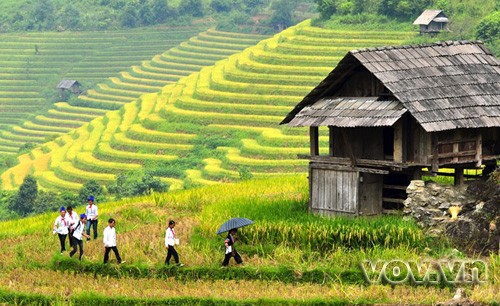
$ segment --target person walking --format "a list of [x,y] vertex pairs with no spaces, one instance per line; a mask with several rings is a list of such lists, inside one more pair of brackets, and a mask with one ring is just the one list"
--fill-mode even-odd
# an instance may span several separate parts
[[66,215],[66,219],[68,222],[68,226],[69,234],[68,232],[69,242],[70,246],[73,246],[73,233],[75,225],[77,225],[79,221],[79,217],[77,213],[74,211],[73,210],[72,206],[68,206],[67,209]]
[[[92,226],[94,239],[97,239],[98,235],[97,229],[98,227],[98,209],[97,205],[94,204],[94,197],[89,195],[88,200],[88,204],[86,208],[86,213],[87,218],[86,231],[87,235],[90,236],[90,227]],[[88,237],[86,241],[90,240],[90,237]]]
[[83,236],[88,238],[91,237],[84,232],[85,226],[87,222],[87,217],[85,214],[81,214],[80,219],[73,229],[72,240],[72,246],[73,250],[69,253],[70,257],[71,257],[77,252],[77,248],[78,246],[80,251],[79,260],[81,261],[83,254]]
[[166,230],[165,240],[165,244],[167,249],[167,255],[165,260],[165,264],[168,265],[170,264],[170,260],[173,255],[175,262],[177,266],[182,266],[184,265],[179,262],[179,257],[174,245],[176,244],[176,241],[178,241],[175,237],[175,232],[174,228],[176,223],[172,220],[170,220],[168,226]]
[[114,253],[119,264],[123,263],[123,262],[119,254],[116,244],[116,234],[115,227],[116,221],[112,218],[111,217],[108,221],[108,225],[105,229],[103,235],[103,241],[105,250],[104,257],[104,264],[108,263],[109,257],[109,253],[112,249]]
[[243,262],[242,258],[236,250],[234,246],[235,242],[239,239],[236,237],[237,231],[237,229],[231,229],[228,234],[227,238],[225,240],[225,248],[226,246],[225,256],[222,264],[224,268],[225,267],[228,266],[231,257],[235,257],[234,258],[237,264],[242,264]]
[[63,205],[60,209],[60,216],[57,217],[54,223],[53,230],[53,234],[57,233],[59,238],[61,251],[61,256],[65,250],[66,252],[65,244],[66,238],[68,234],[68,222],[66,218],[66,210]]

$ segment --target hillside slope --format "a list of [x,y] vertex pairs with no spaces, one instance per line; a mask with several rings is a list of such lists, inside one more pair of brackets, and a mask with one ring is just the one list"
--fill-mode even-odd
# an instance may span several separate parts
[[331,71],[335,65],[348,50],[367,47],[400,44],[414,34],[405,32],[336,31],[311,27],[309,22],[304,22],[271,38],[187,77],[175,84],[164,87],[161,93],[145,95],[116,112],[109,112],[102,118],[98,118],[78,129],[21,157],[19,165],[6,171],[2,176],[3,188],[10,189],[18,186],[26,174],[33,173],[43,188],[62,187],[75,190],[89,179],[95,179],[102,184],[109,184],[115,180],[115,175],[120,172],[147,169],[170,182],[172,190],[194,184],[208,184],[237,179],[247,176],[260,177],[285,173],[304,172],[308,161],[296,159],[296,154],[308,154],[308,138],[306,129],[292,129],[277,125],[294,105]]
[[[66,32],[6,33],[0,34],[0,152],[4,155],[17,153],[19,147],[28,142],[39,143],[43,142],[45,137],[53,137],[67,132],[68,127],[73,128],[81,125],[80,121],[90,120],[87,115],[75,120],[69,118],[72,124],[61,124],[45,131],[39,127],[44,125],[44,117],[53,106],[51,100],[58,97],[59,93],[56,87],[62,79],[76,79],[87,89],[109,77],[175,46],[200,32],[196,26],[187,28],[173,28],[169,30],[150,28],[125,31],[93,32]],[[104,114],[90,109],[86,115]]]
[[[39,105],[31,104],[29,120],[20,115],[17,122],[6,122],[5,131],[0,131],[0,152],[7,153],[17,152],[18,148],[27,142],[39,144],[45,142],[48,137],[54,138],[86,123],[98,116],[102,116],[109,110],[115,110],[146,93],[156,92],[166,85],[175,83],[179,79],[215,62],[258,42],[267,36],[232,33],[210,30],[199,33],[193,30],[171,29],[168,35],[160,35],[152,31],[158,38],[143,31],[115,32],[106,35],[99,32],[93,40],[102,43],[94,45],[87,41],[91,34],[69,35],[62,36],[55,33],[32,35],[30,43],[36,38],[44,42],[39,47],[40,54],[35,57],[39,62],[36,69],[30,72],[39,75],[45,72],[44,77],[51,78],[50,71],[57,72],[60,68],[65,78],[79,80],[82,84],[101,82],[78,98],[74,97],[67,102],[61,101],[44,109]],[[53,57],[56,50],[61,53],[60,57],[74,60],[66,63],[63,69],[58,66],[64,63],[53,63],[47,60]],[[24,93],[32,88],[20,83],[15,89]],[[47,88],[47,84],[32,89],[35,95]],[[17,106],[31,102],[25,97],[20,97]],[[4,92],[0,92],[0,103],[3,96],[11,95],[7,87]],[[169,50],[159,54],[154,54],[164,45]],[[216,43],[222,39],[231,42],[221,46]],[[9,116],[18,115],[15,110],[10,109]],[[74,50],[87,53],[74,55]],[[5,77],[16,78],[15,73]],[[150,60],[142,60],[151,56],[155,56]],[[142,63],[131,67],[131,63]],[[97,50],[83,51],[88,48]],[[117,39],[123,36],[123,42]],[[4,65],[11,65],[10,61]]]

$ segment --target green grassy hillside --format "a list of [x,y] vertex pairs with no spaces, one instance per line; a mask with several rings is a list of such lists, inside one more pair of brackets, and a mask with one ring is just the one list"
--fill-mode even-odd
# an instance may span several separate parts
[[88,110],[85,115],[79,118],[67,118],[67,124],[58,124],[45,131],[41,127],[45,121],[53,121],[46,118],[47,111],[56,112],[51,101],[59,96],[55,86],[63,79],[76,79],[85,87],[89,88],[111,76],[127,69],[131,66],[159,54],[198,33],[200,29],[193,27],[191,28],[173,28],[168,31],[164,29],[146,29],[126,31],[94,32],[66,32],[24,33],[0,34],[0,66],[2,71],[0,75],[0,114],[0,152],[5,155],[17,153],[19,147],[28,142],[38,143],[43,142],[45,137],[52,137],[80,125],[97,114],[102,116],[103,112]]
[[[325,77],[348,50],[365,47],[400,44],[406,39],[412,37],[413,33],[392,31],[383,32],[326,30],[310,26],[308,22],[304,22],[227,59],[181,79],[178,83],[164,87],[160,94],[143,95],[140,99],[115,112],[110,112],[53,142],[46,144],[19,158],[20,164],[2,174],[3,187],[9,189],[18,186],[26,174],[33,173],[43,188],[61,187],[76,190],[88,179],[95,179],[102,184],[108,184],[114,181],[117,173],[142,169],[149,170],[171,183],[171,189],[229,181],[249,176],[260,177],[285,173],[304,172],[308,161],[297,159],[295,155],[308,152],[308,138],[306,129],[292,129],[277,125],[287,113],[320,81]],[[234,45],[222,36],[219,43],[221,47]]]
[[[104,115],[107,110],[119,109],[123,105],[136,99],[143,94],[158,91],[164,86],[172,83],[189,74],[256,43],[266,36],[250,35],[240,35],[210,30],[195,36],[197,30],[172,29],[163,35],[159,30],[103,33],[88,33],[62,34],[56,33],[30,34],[23,44],[17,44],[14,36],[4,37],[7,45],[26,46],[36,44],[40,53],[32,57],[37,64],[28,71],[18,70],[5,75],[10,80],[0,95],[0,103],[3,96],[5,107],[11,110],[3,115],[10,118],[0,118],[0,122],[5,122],[4,131],[0,131],[0,152],[13,154],[25,143],[42,143],[80,126],[98,116]],[[93,84],[101,82],[79,97],[70,98],[68,102],[61,101],[49,106],[40,93],[51,91],[56,94],[54,82],[56,77],[78,80],[81,84]],[[210,43],[211,39],[222,39],[235,40],[231,46],[219,47]],[[10,60],[5,60],[4,65],[10,69],[16,64]],[[36,105],[27,95],[38,97]],[[169,50],[163,53],[155,54],[163,48]],[[16,116],[17,121],[9,121],[11,116]],[[199,47],[199,43],[205,43],[208,47]],[[129,67],[137,62],[142,64]],[[142,60],[153,56],[152,60]],[[37,77],[31,81],[30,75]],[[12,103],[16,103],[16,108],[12,108]],[[17,78],[26,80],[12,80]]]
[[[118,266],[112,255],[109,265],[101,265],[103,253],[101,238],[84,243],[84,261],[71,260],[66,253],[59,255],[59,243],[57,237],[51,234],[51,226],[58,213],[45,214],[25,219],[0,223],[0,301],[9,304],[81,304],[85,305],[138,304],[157,305],[166,303],[212,305],[228,301],[231,305],[246,304],[343,304],[404,303],[424,305],[450,300],[456,291],[453,286],[366,285],[359,264],[362,260],[421,260],[425,258],[449,258],[464,259],[463,255],[449,249],[443,240],[430,237],[412,222],[396,217],[385,217],[365,219],[324,218],[307,213],[307,180],[305,175],[261,180],[253,180],[237,184],[226,184],[131,199],[119,202],[99,203],[99,233],[102,234],[107,218],[116,218],[117,244],[125,264]],[[228,269],[220,269],[220,263],[223,257],[223,236],[217,236],[215,232],[220,224],[230,217],[248,217],[256,223],[241,229],[238,249],[244,260],[244,266],[235,266],[232,261]],[[490,268],[488,282],[478,286],[463,286],[469,299],[490,303],[500,298],[498,290],[500,259],[496,254],[487,259]],[[177,220],[176,233],[182,243],[177,248],[185,267],[179,268],[163,266],[166,253],[164,245],[165,228],[169,219]],[[77,206],[76,211],[81,213],[83,208]]]

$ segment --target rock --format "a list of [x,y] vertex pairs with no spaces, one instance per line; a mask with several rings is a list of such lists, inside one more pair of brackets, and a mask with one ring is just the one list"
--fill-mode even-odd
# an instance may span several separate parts
[[476,205],[475,204],[475,208],[474,213],[480,213],[482,210],[484,206],[484,202],[482,201],[480,202]]
[[450,206],[450,203],[443,203],[437,208],[441,210],[447,211]]

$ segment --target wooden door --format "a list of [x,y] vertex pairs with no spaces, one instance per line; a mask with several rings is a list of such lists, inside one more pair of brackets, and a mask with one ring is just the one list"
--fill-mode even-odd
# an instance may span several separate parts
[[320,168],[310,168],[310,207],[312,211],[329,214],[358,215],[358,190],[359,172],[352,170],[336,170]]

